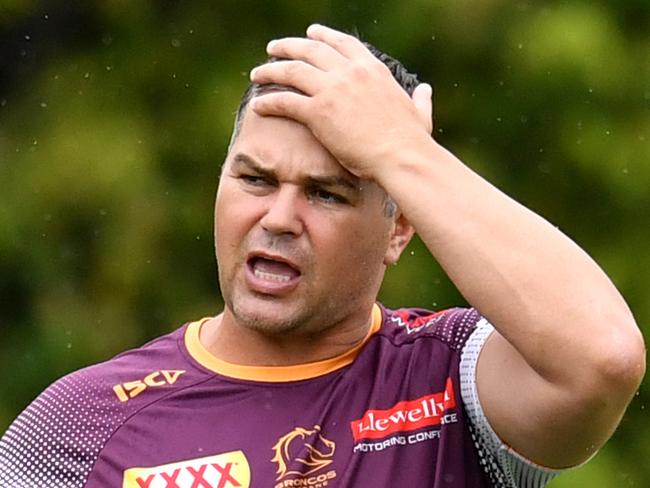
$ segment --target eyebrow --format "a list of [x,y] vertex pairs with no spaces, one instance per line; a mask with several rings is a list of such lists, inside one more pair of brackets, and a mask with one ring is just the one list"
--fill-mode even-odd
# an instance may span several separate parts
[[[332,187],[341,186],[356,191],[360,190],[359,180],[356,176],[328,175],[317,176],[309,175],[302,179],[302,183],[306,185]],[[242,153],[237,153],[233,158],[232,162],[233,166],[238,165],[242,165],[262,176],[272,179],[277,180],[277,175],[275,171],[271,169],[265,168],[253,158],[246,154]]]

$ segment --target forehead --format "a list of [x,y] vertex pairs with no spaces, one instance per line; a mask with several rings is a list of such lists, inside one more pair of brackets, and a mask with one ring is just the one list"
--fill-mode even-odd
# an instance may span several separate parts
[[243,118],[239,134],[228,155],[227,164],[232,164],[233,157],[238,154],[244,154],[259,162],[269,169],[290,176],[317,176],[322,175],[344,177],[354,180],[359,180],[344,168],[314,136],[308,128],[297,122],[286,118],[267,116],[259,116],[254,111],[249,109]]

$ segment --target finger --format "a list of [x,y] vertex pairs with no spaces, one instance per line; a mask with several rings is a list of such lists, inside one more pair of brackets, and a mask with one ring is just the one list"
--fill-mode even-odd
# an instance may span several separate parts
[[292,92],[280,91],[257,96],[252,99],[249,106],[258,114],[264,116],[273,116],[286,117],[304,123],[306,119],[305,115],[308,114],[308,107],[309,97]]
[[319,24],[313,24],[308,27],[307,32],[308,38],[326,43],[344,56],[350,59],[356,59],[370,56],[374,59],[372,55],[359,39],[353,36]]
[[259,66],[253,69],[250,75],[251,81],[260,84],[269,84],[273,83],[292,87],[307,95],[312,96],[318,89],[322,83],[321,82],[324,72],[307,63],[300,61],[276,61]]
[[328,45],[322,42],[303,38],[284,38],[269,42],[267,46],[267,53],[272,56],[285,59],[297,60],[305,62],[324,71],[328,71],[338,66],[347,61],[343,55]]
[[433,122],[432,118],[433,108],[433,103],[432,99],[433,91],[431,86],[426,83],[420,83],[415,89],[412,95],[412,99],[416,107],[418,113],[422,121],[425,125],[429,133],[431,133],[433,129]]

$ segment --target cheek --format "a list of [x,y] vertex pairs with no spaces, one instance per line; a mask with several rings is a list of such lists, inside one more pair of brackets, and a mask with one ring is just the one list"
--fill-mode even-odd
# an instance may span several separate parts
[[245,214],[240,204],[224,191],[217,198],[215,205],[214,237],[217,256],[220,266],[229,264],[228,257],[234,254],[245,236],[246,228],[244,218]]
[[343,225],[335,226],[326,231],[321,226],[321,256],[325,256],[326,272],[335,280],[344,275],[349,275],[352,269],[359,279],[366,280],[374,276],[382,270],[383,262],[388,243],[387,233],[383,227],[370,224],[367,220],[353,219]]

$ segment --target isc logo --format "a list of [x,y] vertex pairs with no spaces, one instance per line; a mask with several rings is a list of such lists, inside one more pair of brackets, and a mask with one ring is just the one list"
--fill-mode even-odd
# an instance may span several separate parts
[[158,387],[168,385],[173,385],[185,371],[183,370],[159,370],[151,373],[141,380],[138,380],[115,385],[113,389],[116,395],[121,402],[126,402],[140,394],[148,387]]

